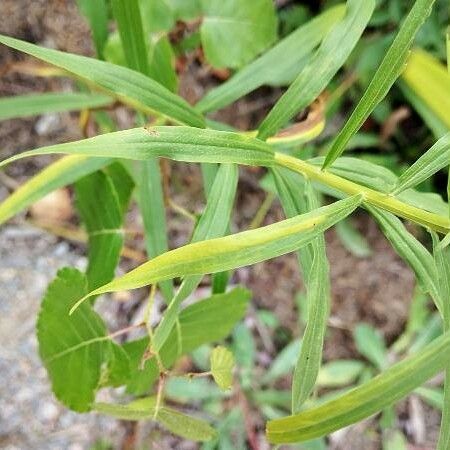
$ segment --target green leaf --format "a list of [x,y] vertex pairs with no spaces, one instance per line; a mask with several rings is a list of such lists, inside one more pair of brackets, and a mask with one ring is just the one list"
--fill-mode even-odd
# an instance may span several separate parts
[[361,323],[356,326],[354,333],[354,338],[357,350],[373,364],[380,372],[388,366],[386,345],[384,340],[380,333],[368,324]]
[[446,333],[424,348],[420,353],[406,358],[388,369],[368,382],[342,395],[319,406],[304,411],[296,415],[268,422],[267,429],[267,436],[271,443],[286,443],[302,441],[326,435],[370,416],[393,404],[442,370],[447,363],[447,357],[450,347],[450,333]]
[[235,363],[233,355],[227,348],[220,346],[214,348],[210,355],[211,373],[216,383],[221,389],[225,390],[230,389],[232,385],[233,379],[232,371]]
[[197,103],[196,109],[204,113],[216,110],[226,106],[239,98],[263,85],[285,85],[291,83],[306,63],[308,57],[318,45],[324,36],[335,22],[341,19],[345,11],[343,4],[329,9],[306,24],[301,26],[287,37],[281,40],[272,48],[244,67],[228,80],[210,91]]
[[432,6],[435,0],[416,0],[408,15],[404,21],[394,41],[388,50],[363,96],[351,115],[347,122],[338,135],[327,154],[323,166],[324,169],[332,165],[335,160],[343,153],[348,143],[355,133],[359,130],[376,106],[381,102],[403,70],[414,38],[422,24],[431,12]]
[[68,311],[78,297],[87,291],[87,279],[75,269],[66,268],[59,271],[56,278],[49,286],[43,300],[37,323],[37,334],[39,346],[39,353],[48,372],[52,384],[52,388],[57,398],[68,407],[79,412],[88,411],[95,397],[95,393],[100,381],[101,369],[109,344],[105,326],[102,320],[92,309],[89,303],[84,304],[75,314],[69,316]]
[[117,22],[123,50],[128,67],[138,72],[148,75],[149,71],[148,58],[148,51],[144,34],[142,21],[139,6],[139,0],[111,0],[114,16]]
[[225,2],[218,0],[202,0],[203,12],[203,21],[200,29],[203,48],[206,58],[210,64],[216,67],[226,67],[237,68],[242,66],[250,61],[274,42],[277,36],[277,18],[272,0],[229,0]]
[[105,372],[102,376],[103,381],[102,386],[109,386],[118,387],[126,384],[130,376],[130,360],[127,354],[121,346],[111,341],[110,343],[109,350],[108,363]]
[[164,157],[180,161],[197,162],[216,162],[258,165],[271,165],[274,161],[274,153],[270,146],[256,139],[230,132],[201,129],[179,126],[159,126],[146,128],[137,128],[100,135],[79,141],[44,147],[19,154],[1,162],[0,167],[13,161],[29,156],[58,153],[120,158],[143,160],[156,157]]
[[264,140],[273,135],[299,112],[311,104],[327,86],[333,77],[345,62],[361,36],[371,16],[376,3],[372,0],[363,1],[357,0],[347,0],[347,12],[343,20],[333,27],[322,42],[319,48],[308,64],[300,73],[263,121],[259,128],[258,138]]
[[[326,331],[331,299],[330,294],[329,265],[326,253],[326,247],[324,235],[322,234],[312,241],[310,245],[312,261],[310,266],[303,268],[307,275],[305,280],[307,292],[307,320],[301,348],[297,363],[294,371],[292,389],[292,412],[298,412],[301,406],[311,393],[314,387],[321,366],[323,344]],[[315,193],[312,189],[311,184],[307,182],[305,191],[307,210],[313,210],[318,207],[319,201]]]
[[406,84],[428,107],[436,117],[444,123],[449,130],[450,128],[450,120],[448,112],[450,109],[450,94],[449,90],[450,80],[450,75],[447,71],[444,64],[430,54],[421,49],[414,49],[411,54],[406,68],[402,74],[402,79]]
[[418,394],[427,403],[433,407],[437,409],[442,410],[444,406],[444,393],[442,389],[437,388],[430,388],[424,386],[417,388],[414,392]]
[[135,421],[149,419],[154,419],[174,434],[193,441],[208,441],[215,437],[216,433],[207,422],[181,413],[170,408],[164,406],[159,409],[155,418],[156,401],[155,397],[146,397],[148,398],[139,399],[125,405],[118,404],[98,403],[94,404],[94,410],[99,413],[108,415],[123,420],[130,420]]
[[40,47],[30,43],[5,36],[0,35],[0,42],[10,47],[23,52],[61,68],[95,86],[100,88],[129,106],[148,114],[158,113],[178,123],[199,127],[204,127],[204,119],[180,97],[175,95],[158,83],[142,74],[127,68],[118,66],[91,58]]
[[359,258],[364,258],[370,256],[372,253],[372,251],[369,244],[365,238],[353,225],[348,219],[346,219],[336,224],[336,232],[345,248],[351,252],[351,253]]
[[0,225],[4,222],[46,195],[56,189],[72,183],[80,178],[101,168],[112,161],[108,158],[90,158],[86,156],[73,155],[64,157],[45,168],[36,175],[28,180],[23,184],[0,204]]
[[202,14],[202,0],[166,0],[168,4],[172,7],[176,19],[180,19],[186,21],[194,19]]
[[[104,284],[112,279],[120,256],[124,240],[124,233],[122,228],[124,216],[134,185],[128,174],[119,163],[116,163],[104,172],[98,171],[78,181],[75,186],[78,211],[89,235],[89,252],[87,274],[89,290]],[[110,171],[111,175],[106,172]],[[95,196],[91,194],[95,192]]]
[[441,300],[437,283],[437,268],[432,256],[423,245],[408,232],[400,220],[392,214],[373,207],[365,206],[374,217],[379,224],[383,233],[400,256],[414,271],[418,281],[423,291],[430,294],[439,310],[442,311],[443,306]]
[[322,365],[317,378],[317,385],[323,387],[331,388],[345,386],[355,381],[357,377],[361,374],[364,368],[364,363],[356,360],[336,360]]
[[150,45],[149,64],[150,64],[149,71],[149,76],[173,92],[176,92],[178,87],[178,80],[175,68],[175,55],[167,35],[161,35],[157,34],[152,36]]
[[264,383],[270,383],[274,381],[278,378],[282,376],[287,375],[295,366],[296,360],[301,348],[301,344],[300,340],[296,339],[291,342],[279,352],[275,359],[273,360],[269,369],[265,374],[262,379]]
[[318,209],[312,212],[254,230],[246,231],[225,237],[193,243],[165,253],[142,265],[123,276],[92,292],[88,295],[93,295],[141,287],[167,279],[189,275],[198,275],[232,269],[256,263],[294,251],[309,243],[321,233],[352,212],[361,202],[361,196],[355,196]]
[[98,58],[103,60],[103,51],[108,35],[108,8],[105,0],[98,0],[94,1],[90,0],[77,0],[78,7],[87,18],[89,22],[91,29],[93,40]]
[[[227,293],[216,295],[198,302],[182,310],[179,316],[179,327],[173,330],[159,353],[165,368],[170,368],[180,355],[191,352],[202,345],[222,340],[229,334],[234,326],[245,314],[250,297],[250,292],[241,288],[237,288]],[[141,395],[148,391],[158,376],[158,368],[154,358],[145,362],[142,371],[140,367],[142,357],[149,344],[149,338],[144,338],[126,343],[123,347],[130,358],[131,375],[127,384],[127,391],[136,395]]]
[[[238,179],[238,170],[235,165],[225,164],[220,166],[211,190],[206,208],[199,220],[191,238],[192,243],[223,236],[227,230],[236,192]],[[185,299],[193,292],[200,282],[203,276],[202,274],[185,278],[176,294],[170,302],[168,309],[166,310],[160,323],[154,332],[152,345],[152,349],[157,353],[161,348],[175,324],[181,302]]]
[[139,2],[144,29],[149,33],[171,30],[175,23],[174,12],[171,5],[170,0],[140,0]]
[[427,151],[410,167],[400,176],[392,194],[395,195],[409,188],[416,186],[430,177],[443,168],[449,166],[450,158],[450,131],[440,139]]
[[45,94],[35,94],[0,98],[0,120],[28,117],[48,113],[70,111],[103,107],[109,105],[113,102],[112,98],[105,95],[97,94],[73,93],[49,93]]
[[[159,161],[155,158],[151,158],[142,163],[141,172],[138,189],[139,197],[139,208],[141,212],[145,231],[145,239],[147,254],[151,259],[167,251],[168,245],[165,205],[164,205],[161,175],[159,167]],[[161,291],[167,303],[173,296],[173,285],[172,280],[167,280],[160,283]]]

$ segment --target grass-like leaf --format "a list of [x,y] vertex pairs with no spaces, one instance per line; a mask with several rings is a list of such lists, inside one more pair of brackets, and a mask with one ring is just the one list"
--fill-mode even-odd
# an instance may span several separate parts
[[310,242],[324,231],[349,214],[360,204],[362,200],[360,196],[354,196],[308,213],[254,230],[246,231],[221,238],[193,243],[168,252],[142,265],[125,275],[90,293],[89,296],[110,292],[136,288],[159,282],[161,280],[190,275],[198,275],[217,272],[236,268],[256,263],[297,250]]
[[254,165],[271,165],[274,161],[274,153],[270,146],[257,139],[230,132],[200,129],[180,126],[159,126],[146,128],[137,128],[100,135],[85,140],[55,145],[25,152],[14,156],[0,163],[0,167],[16,160],[31,156],[60,153],[141,160],[157,157],[164,157],[180,161],[199,162],[213,162],[247,164]]
[[326,435],[336,430],[373,415],[407,395],[417,387],[438,373],[448,364],[447,357],[450,347],[450,334],[446,333],[432,342],[419,353],[408,357],[388,369],[368,382],[339,397],[314,408],[306,410],[300,414],[268,422],[267,429],[267,435],[270,442],[275,443],[285,443],[303,441]]
[[440,170],[449,165],[450,159],[450,131],[440,139],[427,151],[417,160],[400,176],[392,194],[395,195],[409,188],[416,186],[430,177]]
[[4,222],[46,195],[56,189],[69,184],[105,166],[112,161],[110,158],[90,158],[86,156],[71,155],[64,157],[45,168],[36,175],[28,180],[15,191],[0,204],[0,225]]
[[258,137],[263,140],[273,135],[299,112],[312,103],[326,87],[336,73],[343,65],[361,36],[371,16],[376,3],[372,0],[361,1],[357,0],[347,0],[347,13],[343,20],[333,27],[324,39],[318,50],[307,65],[276,104],[259,127]]
[[300,27],[285,38],[279,41],[274,47],[240,70],[231,78],[210,91],[196,104],[196,109],[204,113],[216,110],[226,106],[239,98],[263,85],[281,85],[291,83],[306,63],[307,59],[336,21],[340,20],[345,12],[345,8],[342,4],[326,11]]
[[[200,218],[191,238],[191,243],[199,242],[205,240],[223,236],[227,231],[236,192],[238,179],[238,170],[235,165],[225,164],[220,166],[209,195],[207,205],[204,212]],[[154,332],[152,344],[152,349],[157,352],[161,349],[165,341],[168,337],[176,321],[181,302],[185,299],[193,292],[200,282],[204,275],[193,275],[195,276],[186,277],[166,310],[160,323]]]
[[0,99],[0,120],[28,117],[48,113],[70,111],[104,107],[109,105],[113,102],[113,98],[100,94],[72,93],[49,93],[47,94],[33,94],[9,97],[4,97]]
[[349,119],[334,141],[326,156],[323,166],[323,168],[327,168],[344,152],[345,148],[352,137],[359,129],[376,106],[387,94],[389,90],[404,68],[410,48],[419,29],[431,12],[432,6],[435,0],[417,0],[403,23],[394,41],[388,50],[363,96],[351,115]]
[[147,114],[160,114],[178,123],[199,127],[204,127],[204,119],[184,100],[150,78],[140,73],[124,67],[118,66],[91,58],[40,47],[30,43],[6,36],[0,35],[0,42],[10,47],[28,54],[48,63],[61,68],[106,92],[120,101]]

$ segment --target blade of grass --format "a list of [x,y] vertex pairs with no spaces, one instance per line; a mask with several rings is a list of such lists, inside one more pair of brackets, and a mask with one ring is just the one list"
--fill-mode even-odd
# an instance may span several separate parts
[[[336,202],[329,206],[323,207],[309,213],[254,230],[243,232],[220,238],[203,241],[187,245],[168,252],[142,265],[125,275],[90,293],[89,296],[104,293],[136,288],[155,283],[162,280],[182,276],[207,274],[232,269],[256,263],[297,250],[307,244],[325,230],[352,212],[361,202],[360,195]],[[79,304],[86,300],[81,298]]]
[[138,128],[100,135],[80,141],[55,145],[21,153],[1,162],[0,167],[23,157],[54,153],[86,155],[101,157],[105,156],[118,158],[144,160],[155,157],[164,157],[180,161],[199,162],[215,162],[258,165],[271,165],[274,161],[274,153],[270,146],[256,139],[230,132],[218,131],[179,126],[156,126],[158,127]]
[[[223,236],[227,231],[231,213],[234,202],[237,186],[238,176],[238,170],[235,165],[225,164],[220,166],[210,193],[206,209],[200,218],[191,238],[191,243],[193,243]],[[161,321],[154,332],[152,343],[152,349],[158,353],[166,341],[178,317],[179,309],[182,301],[188,297],[195,289],[203,278],[203,274],[184,278],[179,289],[166,310]]]
[[108,8],[105,0],[98,0],[94,1],[90,0],[77,0],[77,4],[82,12],[87,18],[89,22],[97,55],[99,59],[103,59],[103,50],[108,37]]
[[71,93],[48,93],[44,94],[35,94],[10,97],[4,97],[0,99],[0,120],[4,120],[21,117],[27,117],[49,113],[71,111],[104,107],[111,105],[114,102],[112,98],[105,95],[99,94]]
[[91,58],[50,49],[37,46],[33,44],[6,36],[0,34],[0,43],[28,54],[48,63],[61,68],[90,84],[106,92],[118,100],[131,107],[148,114],[160,114],[178,123],[199,127],[204,127],[204,120],[187,102],[147,76],[122,66],[118,66]]
[[444,335],[436,339],[419,353],[413,355],[394,365],[368,382],[340,396],[317,407],[306,410],[300,414],[268,422],[267,429],[268,440],[272,443],[286,443],[303,441],[326,435],[372,415],[391,405],[440,372],[448,363],[447,357],[450,347],[450,333],[445,333]]
[[341,130],[327,154],[323,165],[323,169],[329,167],[344,151],[349,141],[360,128],[373,110],[384,98],[395,81],[400,75],[405,65],[414,38],[422,24],[431,12],[432,6],[435,0],[417,0],[402,25],[394,41],[387,52],[363,96],[351,115],[343,129]]
[[347,0],[347,12],[343,20],[333,27],[322,42],[319,48],[309,63],[302,71],[275,105],[259,127],[258,138],[264,140],[273,135],[299,112],[312,103],[327,86],[333,77],[346,61],[349,55],[360,38],[371,16],[376,3],[372,0],[361,1],[357,0]]
[[397,183],[391,195],[396,195],[409,188],[414,187],[426,180],[440,170],[449,165],[450,157],[450,131],[440,139],[405,171],[399,178]]
[[45,168],[36,175],[28,180],[23,184],[0,204],[0,224],[1,224],[46,195],[56,189],[70,184],[83,177],[105,166],[112,161],[110,158],[92,158],[85,156],[71,155],[64,157]]
[[339,5],[329,9],[299,28],[283,39],[278,42],[275,46],[239,71],[230,79],[210,91],[197,103],[196,108],[200,112],[205,113],[219,109],[226,106],[239,98],[263,85],[290,83],[304,66],[308,57],[335,23],[342,18],[345,12],[345,5]]

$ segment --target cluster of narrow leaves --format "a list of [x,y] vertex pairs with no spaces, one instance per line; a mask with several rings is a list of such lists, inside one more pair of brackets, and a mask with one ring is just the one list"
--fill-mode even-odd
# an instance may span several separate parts
[[[47,290],[38,319],[39,350],[59,401],[79,412],[92,410],[126,420],[152,419],[185,438],[203,441],[214,438],[214,431],[205,421],[185,415],[166,406],[162,389],[149,396],[157,379],[166,376],[179,357],[205,344],[223,340],[245,314],[251,293],[240,287],[227,291],[228,271],[296,251],[306,287],[306,326],[301,346],[295,341],[288,351],[296,353],[292,387],[291,416],[268,422],[267,435],[271,443],[304,441],[325,435],[363,419],[395,403],[442,370],[446,370],[443,419],[438,448],[447,449],[450,441],[450,370],[447,356],[450,348],[449,263],[445,237],[442,241],[437,233],[450,235],[449,206],[437,195],[415,191],[416,186],[449,164],[450,146],[447,117],[435,103],[434,108],[446,132],[423,156],[399,177],[383,167],[358,159],[341,156],[351,139],[400,75],[417,32],[431,10],[434,0],[416,0],[367,89],[324,158],[301,159],[277,148],[283,126],[316,100],[348,58],[366,28],[375,7],[375,1],[350,0],[321,14],[260,55],[276,39],[276,18],[272,1],[178,1],[112,0],[112,11],[118,27],[117,33],[109,34],[106,2],[77,1],[90,22],[98,59],[60,52],[1,35],[0,43],[52,64],[85,84],[85,92],[12,98],[0,100],[0,119],[58,111],[103,108],[119,102],[136,111],[136,128],[119,131],[113,129],[92,138],[30,150],[0,162],[1,166],[28,156],[57,153],[66,155],[18,188],[0,207],[0,224],[56,188],[75,182],[76,205],[89,238],[88,265],[85,275],[74,269],[62,269]],[[378,364],[383,371],[375,378],[331,400],[318,404],[313,395],[319,377],[330,306],[329,265],[326,254],[324,231],[341,222],[360,206],[374,217],[398,254],[411,266],[423,291],[431,296],[443,320],[444,335],[390,367]],[[207,201],[187,245],[168,251],[159,158],[201,164]],[[177,83],[171,63],[173,52],[166,34],[178,19],[191,20],[203,14],[199,34],[207,60],[213,65],[240,69],[226,82],[211,91],[193,107],[175,93]],[[167,305],[159,325],[153,328],[148,320],[136,327],[148,331],[145,337],[120,343],[94,310],[95,295],[153,285],[149,308],[157,285]],[[275,224],[230,234],[230,219],[238,182],[238,164],[267,167],[274,194],[279,197],[287,218]],[[255,133],[238,133],[204,116],[265,84],[289,86]],[[149,261],[120,277],[113,278],[124,242],[123,221],[134,189],[143,220]],[[222,389],[232,388],[234,356],[227,348],[218,347],[211,353],[209,373]],[[96,391],[105,386],[125,386],[127,393],[144,398],[122,405],[95,403]],[[434,245],[432,253],[405,229],[401,217],[432,231]],[[212,274],[212,296],[184,307],[183,302],[194,292],[205,274]],[[293,143],[311,138],[311,130],[296,129]],[[406,84],[417,83],[418,72],[405,73]],[[322,207],[322,193],[339,200]],[[271,367],[266,379],[274,378],[279,367]],[[413,63],[421,65],[421,52],[413,54]],[[105,117],[97,110],[96,120],[100,125]],[[158,125],[146,125],[149,116],[158,121]],[[229,34],[234,36],[232,46],[227,45]],[[182,279],[176,290],[173,279]]]

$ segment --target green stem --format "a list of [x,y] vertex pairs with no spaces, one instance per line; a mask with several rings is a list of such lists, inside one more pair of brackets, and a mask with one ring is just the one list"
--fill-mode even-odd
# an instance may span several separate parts
[[353,182],[301,160],[288,155],[275,152],[275,159],[276,164],[301,174],[313,180],[338,190],[349,195],[362,194],[366,203],[381,208],[401,217],[438,232],[442,233],[446,233],[450,232],[450,220],[446,217],[431,213],[403,202],[391,195],[379,192]]

